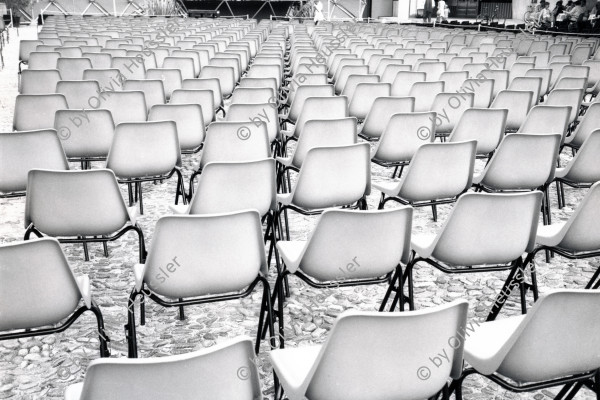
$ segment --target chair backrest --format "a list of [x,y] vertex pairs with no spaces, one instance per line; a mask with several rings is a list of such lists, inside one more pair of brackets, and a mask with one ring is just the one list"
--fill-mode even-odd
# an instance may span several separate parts
[[488,155],[496,149],[501,140],[504,135],[508,110],[503,109],[472,108],[465,111],[458,122],[455,126],[448,140],[449,142],[473,140],[477,140],[477,146],[476,155]]
[[202,78],[214,78],[218,79],[221,85],[222,94],[224,97],[228,97],[232,94],[236,84],[237,80],[235,76],[234,68],[230,67],[225,67],[210,65],[202,68],[199,77]]
[[161,80],[163,83],[166,99],[170,99],[174,90],[182,89],[182,75],[180,70],[176,69],[156,68],[158,69],[148,69],[146,72],[146,79]]
[[436,81],[432,82],[415,82],[412,86],[408,95],[415,98],[415,112],[423,112],[432,110],[432,107],[435,99],[438,94],[444,91],[444,82],[440,81]]
[[30,53],[36,51],[36,47],[44,43],[40,40],[19,40],[19,61],[27,63],[29,60]]
[[236,88],[233,92],[231,99],[231,104],[261,104],[268,103],[274,99],[275,99],[275,92],[270,88],[266,87],[264,88]]
[[126,77],[126,79],[142,80],[146,78],[146,68],[144,64],[140,58],[131,56],[117,57],[113,56],[112,61],[111,68],[115,68],[119,70],[122,75]]
[[28,70],[53,70],[57,69],[57,61],[61,54],[57,52],[31,52],[29,56]]
[[389,210],[352,211],[332,209],[324,211],[299,257],[301,271],[320,281],[341,281],[355,279],[380,277],[394,270],[400,262],[407,262],[410,254],[410,237],[413,211],[411,207],[402,207]]
[[[65,153],[68,158],[106,158],[113,139],[115,126],[110,111],[104,109],[94,110],[81,110],[56,110],[54,125],[60,139]],[[42,167],[48,169],[55,169],[53,168]]]
[[[67,399],[71,389],[80,400],[97,400],[124,397],[133,400],[140,400],[158,395],[165,400],[191,400],[197,398],[198,393],[203,393],[212,398],[226,397],[242,400],[251,400],[261,396],[260,382],[257,367],[252,362],[255,356],[251,339],[246,337],[240,337],[223,344],[218,344],[209,348],[187,354],[163,357],[155,359],[100,359],[92,361],[87,370],[79,398],[76,385],[67,389]],[[165,389],[163,377],[169,376],[173,386]],[[241,369],[244,368],[244,379],[239,378]],[[139,384],[132,385],[131,381]]]
[[166,98],[163,82],[162,80],[157,80],[147,79],[141,80],[127,79],[123,85],[123,90],[130,91],[143,91],[147,109],[151,109],[154,105],[165,104]]
[[392,115],[384,130],[372,156],[373,159],[389,162],[409,162],[419,147],[426,143],[435,141],[436,114],[432,112],[410,112],[408,113],[399,113]]
[[548,93],[550,85],[550,81],[552,73],[551,69],[547,68],[541,69],[538,68],[527,71],[525,75],[525,78],[533,77],[537,77],[542,79],[539,93],[541,98]]
[[361,120],[365,119],[372,107],[374,102],[377,98],[390,96],[391,86],[389,83],[359,83],[356,87],[349,103],[349,114]]
[[87,58],[66,58],[62,57],[57,60],[57,69],[60,73],[62,80],[82,80],[84,71],[92,68],[91,60]]
[[175,57],[169,56],[164,59],[162,66],[163,68],[172,69],[177,69],[181,71],[182,79],[192,79],[196,77],[194,63],[194,59],[190,57]]
[[90,99],[97,96],[100,91],[100,86],[98,81],[90,81],[86,80],[76,81],[70,81],[62,80],[57,82],[54,92],[62,94],[65,96],[69,109],[82,109],[91,108],[90,103],[97,104],[94,102]]
[[600,335],[589,334],[600,328],[600,319],[597,311],[600,304],[600,291],[594,290],[560,289],[546,294],[536,302],[519,325],[498,352],[490,367],[504,376],[522,382],[546,381],[585,372],[596,370],[600,367]]
[[292,123],[296,122],[302,110],[307,99],[311,97],[315,97],[334,96],[334,87],[331,85],[305,85],[297,88],[295,96],[293,101],[290,107],[288,118]]
[[361,133],[366,136],[375,138],[380,137],[393,114],[400,113],[410,113],[414,111],[414,98],[408,97],[378,97],[373,102],[369,112],[365,118]]
[[451,198],[459,195],[470,188],[472,179],[476,153],[476,140],[463,142],[443,143],[426,143],[417,149],[406,171],[398,185],[399,189],[398,196],[410,201],[421,201]]
[[546,105],[563,106],[571,106],[571,112],[569,120],[569,123],[573,123],[577,118],[585,90],[584,87],[580,89],[554,89],[549,93],[547,98],[545,102]]
[[199,176],[198,183],[188,209],[188,214],[203,214],[222,213],[252,209],[257,210],[262,217],[276,208],[276,176],[275,159],[269,159],[246,162],[230,162],[226,163],[214,162],[207,164]]
[[75,278],[57,240],[52,238],[41,238],[41,239],[0,245],[0,303],[0,309],[2,316],[0,323],[0,331],[35,328],[56,324],[73,313],[82,297]]
[[558,80],[555,85],[554,89],[572,89],[587,88],[587,78],[581,77],[563,77]]
[[[304,391],[307,398],[318,398],[354,400],[391,398],[402,400],[431,397],[440,391],[450,377],[456,378],[461,374],[464,341],[459,341],[459,346],[448,346],[448,338],[465,329],[468,306],[466,300],[458,300],[451,303],[430,309],[400,313],[385,313],[358,311],[348,311],[338,317],[325,343],[320,350],[313,366],[302,383],[300,392]],[[416,373],[422,366],[427,354],[436,354],[443,348],[448,359],[425,381]],[[376,367],[364,362],[368,359],[377,359]],[[394,340],[399,334],[404,340]],[[400,364],[397,359],[399,356],[403,359]],[[416,354],[413,349],[420,349]],[[333,386],[331,382],[340,383]]]
[[436,120],[436,133],[448,133],[452,131],[466,110],[470,109],[473,105],[475,97],[473,93],[438,93],[434,100],[430,110],[437,113]]
[[140,122],[122,123],[116,126],[113,141],[107,159],[106,168],[111,169],[118,178],[140,178],[163,175],[170,173],[176,165],[181,163],[180,147],[177,134],[177,127],[174,121],[156,121],[152,122]]
[[436,259],[446,263],[471,266],[486,264],[502,264],[511,262],[519,257],[525,252],[533,250],[537,229],[543,192],[535,191],[533,192],[501,194],[491,193],[466,193],[459,198],[444,224],[434,240],[432,254]]
[[413,85],[418,82],[426,82],[426,72],[400,71],[396,74],[396,76],[392,84],[391,95],[399,97],[402,96],[409,96]]
[[348,109],[348,99],[344,96],[332,96],[330,97],[313,97],[307,98],[302,109],[301,113],[298,118],[294,127],[294,135],[297,139],[301,134],[305,124],[309,121],[315,119],[335,119],[344,118],[349,116]]
[[565,168],[563,179],[582,184],[589,184],[600,181],[600,160],[598,157],[598,151],[600,144],[600,129],[595,129],[587,138],[573,158]]
[[509,77],[509,70],[482,70],[481,73],[481,77],[494,80],[494,86],[493,99],[498,95],[500,91],[504,90],[508,87]]
[[[561,240],[557,247],[576,252],[582,252],[597,251],[600,247],[600,183],[596,182],[591,187],[574,212],[560,230],[563,235]],[[600,131],[595,131],[594,136],[600,136]]]
[[61,94],[33,94],[31,95],[19,95],[16,97],[13,121],[13,129],[17,131],[21,131],[45,129],[51,129],[54,125],[55,111],[68,108],[67,102],[65,96]]
[[205,134],[205,125],[201,106],[198,104],[161,104],[151,107],[148,117],[148,121],[173,121],[176,123],[177,135],[181,151],[192,151],[198,149],[204,140]]
[[113,172],[106,169],[99,169],[79,171],[61,171],[34,169],[29,172],[26,201],[25,218],[25,227],[32,223],[41,232],[50,236],[96,236],[112,234],[126,224],[129,220],[129,215]]
[[184,89],[209,90],[213,91],[214,105],[217,107],[223,105],[223,99],[220,84],[218,79],[214,78],[201,78],[197,79],[189,79],[183,80],[181,88]]
[[271,157],[270,146],[266,124],[257,124],[246,122],[213,122],[208,127],[206,134],[205,144],[200,162],[202,168],[210,162],[244,162],[260,160]]
[[502,141],[483,172],[482,184],[497,190],[534,190],[553,180],[562,135],[558,134],[537,134],[519,133],[507,135]]
[[44,130],[4,133],[0,134],[0,146],[2,157],[0,157],[0,197],[4,194],[23,194],[27,186],[27,177],[29,170],[36,168],[43,168],[59,170],[68,170],[69,168],[62,146],[56,132],[51,129]]
[[56,85],[61,79],[59,71],[55,69],[43,70],[32,70],[26,69],[21,72],[21,79],[19,92],[22,94],[52,94],[56,93]]
[[275,141],[279,134],[279,122],[276,104],[273,103],[273,97],[270,102],[251,104],[231,104],[226,115],[225,121],[234,122],[245,122],[259,125],[264,122],[267,126],[267,131],[270,143]]
[[105,96],[100,98],[101,108],[109,110],[111,112],[115,126],[124,122],[144,122],[147,118],[147,109],[145,99],[144,92],[140,91],[115,91],[113,92],[104,92]]
[[[216,294],[242,290],[251,284],[261,272],[266,275],[267,269],[259,212],[255,210],[244,210],[229,213],[197,215],[168,216],[160,218],[156,224],[152,244],[145,263],[144,280],[150,290],[167,297],[196,297],[208,294]],[[178,264],[178,268],[167,277],[161,274],[167,264]]]
[[357,123],[356,118],[350,117],[351,118],[331,119],[324,120],[312,119],[307,121],[299,138],[290,163],[295,167],[300,168],[306,156],[311,149],[317,147],[322,147],[343,146],[357,143]]
[[496,97],[489,108],[495,108],[508,109],[508,113],[506,127],[507,130],[517,131],[525,120],[528,113],[534,102],[533,97],[533,93],[529,91],[516,91],[502,90]]
[[596,102],[591,104],[582,118],[579,124],[576,128],[572,135],[567,138],[565,141],[576,147],[580,147],[594,130],[597,129],[597,122],[600,118],[600,102]]
[[543,105],[539,106],[534,106],[529,112],[525,120],[519,129],[519,132],[531,134],[548,134],[557,133],[561,135],[563,141],[566,134],[569,123],[569,119],[571,112],[571,108],[568,106],[554,106]]
[[520,76],[512,79],[509,85],[508,90],[512,90],[531,91],[533,94],[533,104],[537,104],[539,101],[541,90],[542,78],[538,77],[530,77]]
[[172,93],[169,104],[197,104],[201,106],[204,120],[205,123],[209,123],[215,120],[216,116],[213,92],[211,90],[203,89],[175,89]]
[[309,209],[316,209],[353,204],[370,193],[371,182],[369,147],[368,143],[362,143],[345,146],[329,147],[320,147],[311,149],[306,156],[298,177],[297,183],[292,192],[292,202],[297,206]]

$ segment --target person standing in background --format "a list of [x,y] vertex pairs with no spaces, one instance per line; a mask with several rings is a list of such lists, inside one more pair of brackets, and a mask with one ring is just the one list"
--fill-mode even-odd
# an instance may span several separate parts
[[448,16],[447,7],[445,0],[439,0],[437,4],[437,21],[439,22],[443,21],[448,18],[446,17]]
[[425,0],[423,11],[423,20],[426,24],[431,22],[431,17],[433,10],[433,0]]
[[315,25],[318,25],[320,21],[326,20],[325,19],[325,18],[322,11],[323,7],[323,5],[320,0],[317,0],[314,4],[314,19]]

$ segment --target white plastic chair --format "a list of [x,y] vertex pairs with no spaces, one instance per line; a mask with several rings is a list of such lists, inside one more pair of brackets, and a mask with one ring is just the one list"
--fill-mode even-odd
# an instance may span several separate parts
[[587,290],[563,290],[551,291],[535,303],[528,314],[485,323],[476,327],[466,340],[464,351],[466,360],[472,367],[464,372],[457,384],[457,399],[462,399],[462,383],[467,376],[477,373],[498,384],[505,389],[516,392],[531,391],[558,386],[564,386],[557,396],[561,398],[566,395],[572,399],[584,384],[598,394],[597,382],[600,365],[600,336],[591,334],[599,324],[597,309],[600,305],[600,292]]
[[[359,311],[348,311],[338,317],[325,343],[321,346],[310,346],[270,351],[269,357],[287,398],[291,400],[301,400],[307,398],[324,398],[334,400],[380,400],[393,398],[401,400],[437,398],[442,391],[442,399],[450,399],[446,384],[450,378],[457,379],[462,371],[463,340],[456,346],[448,346],[448,338],[465,329],[468,303],[462,299],[449,304],[420,311],[395,314]],[[430,354],[436,354],[441,348],[447,352],[448,360],[430,374],[428,368],[422,366]],[[373,365],[365,360],[378,360]],[[403,360],[398,362],[398,356]]]
[[[83,382],[70,385],[65,392],[65,400],[99,400],[109,398],[126,398],[132,400],[143,400],[159,395],[162,400],[195,400],[200,392],[212,399],[223,398],[233,398],[241,400],[252,400],[262,396],[258,371],[256,366],[252,361],[255,356],[252,349],[252,342],[250,338],[242,336],[208,348],[186,354],[139,360],[135,359],[117,359],[97,360],[90,363]],[[164,376],[169,376],[169,386],[165,387]]]
[[43,336],[61,332],[67,329],[86,311],[91,311],[96,316],[100,353],[100,357],[108,357],[110,354],[107,343],[109,339],[105,331],[102,313],[91,294],[90,280],[87,275],[75,276],[57,240],[52,238],[41,239],[0,245],[0,310],[2,317],[0,326],[0,341],[21,339],[36,336]]

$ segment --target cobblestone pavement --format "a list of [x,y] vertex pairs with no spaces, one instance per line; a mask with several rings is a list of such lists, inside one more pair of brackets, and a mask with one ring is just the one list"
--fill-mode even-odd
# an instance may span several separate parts
[[[0,399],[61,399],[66,386],[82,380],[89,361],[98,357],[98,343],[93,316],[85,316],[65,332],[57,335],[0,342]],[[178,321],[176,309],[165,309],[152,303],[147,305],[147,325],[138,328],[138,339],[141,358],[185,353],[211,346],[218,342],[244,334],[255,336],[261,293],[257,291],[247,299],[214,305],[187,307],[185,321]],[[81,245],[62,245],[75,274],[88,274],[92,283],[93,295],[103,312],[112,349],[112,357],[125,357],[127,350],[123,326],[125,322],[127,298],[133,284],[132,268],[137,259],[137,241],[134,234],[130,234],[109,245],[110,257],[104,258],[101,245],[90,245],[91,261],[84,262]],[[337,315],[347,309],[376,310],[385,292],[384,286],[314,290],[292,276],[290,280],[291,294],[285,308],[285,334],[291,347],[323,342]],[[503,283],[507,273],[495,273],[449,276],[422,266],[415,271],[415,292],[417,309],[444,303],[457,298],[467,298],[470,303],[470,318],[480,321],[484,319]],[[556,258],[548,265],[540,255],[537,264],[541,292],[556,288],[582,288],[598,266],[598,261],[572,261]],[[0,73],[0,131],[11,131],[14,102],[17,90],[18,39],[35,38],[35,28],[20,28],[18,37],[14,28],[4,55],[6,66]],[[144,184],[145,215],[138,219],[147,240],[147,246],[151,249],[153,228],[159,217],[170,214],[168,207],[173,201],[176,181],[172,179],[160,185]],[[0,244],[23,240],[24,198],[0,199]],[[537,399],[552,398],[556,390],[545,390],[531,394],[513,394],[481,378],[471,377],[465,383],[465,399]],[[437,224],[432,221],[429,208],[416,209],[414,219],[414,233],[434,233],[448,215],[451,206],[441,206]],[[567,206],[559,211],[556,205],[556,193],[551,190],[553,221],[566,220],[583,196],[584,191],[567,188]],[[265,397],[273,398],[272,375],[264,343],[258,362]],[[316,217],[291,215],[292,238],[305,238],[314,226]],[[518,299],[514,294],[503,310],[501,316],[519,314]],[[388,180],[391,172],[373,164],[373,182]],[[184,157],[185,175],[189,178],[192,161],[197,161],[198,155]],[[375,209],[380,193],[375,191],[368,197],[369,209]],[[591,399],[596,397],[589,391],[583,390],[576,399]],[[102,167],[102,163],[95,163],[94,168]],[[71,168],[80,168],[72,162]],[[273,272],[269,282],[274,283]]]

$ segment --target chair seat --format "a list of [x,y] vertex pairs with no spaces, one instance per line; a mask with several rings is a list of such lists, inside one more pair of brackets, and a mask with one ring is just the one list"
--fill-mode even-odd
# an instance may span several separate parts
[[276,161],[283,165],[287,167],[292,166],[292,163],[293,157],[276,157]]
[[487,375],[494,374],[502,362],[504,355],[498,354],[506,342],[517,329],[525,317],[524,315],[483,323],[476,327],[474,332],[468,332],[469,335],[465,343],[464,355],[465,361],[482,374]]
[[294,135],[294,131],[292,130],[281,130],[280,132],[282,136],[289,137],[287,138],[295,136]]
[[81,382],[68,386],[65,392],[65,400],[78,400],[80,399],[83,387],[84,382]]
[[425,258],[430,258],[432,253],[433,247],[433,243],[436,237],[436,234],[425,234],[415,235],[413,234],[411,241],[411,246],[412,250],[416,252],[418,256]]
[[290,400],[303,399],[305,394],[299,391],[303,391],[301,387],[314,364],[322,347],[320,346],[308,346],[296,348],[290,348],[274,350],[269,353],[272,365],[284,389],[287,396]]
[[373,183],[372,187],[389,196],[397,196],[399,192],[400,186],[401,186],[399,182],[384,182],[380,183]]
[[562,240],[564,235],[560,235],[561,231],[563,228],[566,222],[562,222],[549,225],[543,225],[538,227],[536,241],[537,244],[547,246],[557,246]]
[[481,183],[485,175],[482,173],[477,173],[479,174],[474,174],[472,182],[473,185],[476,185]]
[[567,175],[568,171],[567,168],[556,168],[555,173],[555,178],[563,178]]
[[188,214],[188,211],[190,207],[189,205],[169,205],[169,209],[176,215],[181,215]]
[[283,205],[288,205],[292,204],[292,193],[286,193],[282,194],[277,194],[277,202],[282,204]]
[[277,243],[277,247],[282,258],[288,270],[292,273],[294,273],[298,270],[302,256],[303,251],[307,242],[305,241],[281,241]]

